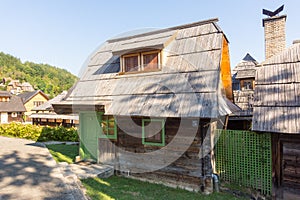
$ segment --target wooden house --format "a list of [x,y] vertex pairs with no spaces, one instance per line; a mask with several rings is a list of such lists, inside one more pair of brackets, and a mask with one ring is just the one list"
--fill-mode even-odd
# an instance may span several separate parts
[[116,170],[129,176],[151,179],[195,190],[205,190],[211,187],[211,178],[213,171],[213,148],[214,130],[218,125],[222,127],[227,125],[221,118],[226,118],[236,107],[232,102],[231,74],[230,67],[228,41],[223,32],[217,24],[217,18],[194,23],[133,35],[111,39],[105,42],[89,59],[85,71],[69,96],[66,100],[53,105],[57,113],[63,113],[75,111],[80,112],[80,155],[82,159],[93,159],[100,163],[112,164]]
[[234,99],[234,103],[241,108],[241,111],[231,114],[229,119],[228,128],[234,130],[234,129],[243,130],[250,130],[252,121],[253,103],[255,83],[255,77],[256,67],[258,63],[248,52],[239,64],[233,69],[232,82],[232,86]]
[[253,120],[252,128],[254,131],[272,133],[272,164],[273,196],[277,199],[300,199],[300,58],[299,54],[300,50],[300,42],[295,42],[291,47],[268,59],[257,68],[256,76],[255,99],[254,103]]
[[53,104],[57,103],[64,99],[68,93],[66,92],[68,91],[63,91],[62,93],[53,98],[37,107],[36,107],[31,110],[36,112],[30,115],[31,120],[32,118],[32,122],[34,125],[49,126],[58,126],[60,125],[66,127],[71,127],[75,126],[79,124],[79,118],[78,114],[56,114],[52,105]]
[[18,95],[21,98],[26,109],[25,116],[25,121],[27,122],[31,122],[31,120],[30,115],[34,113],[34,111],[32,111],[32,109],[41,105],[47,101],[49,100],[49,98],[46,94],[39,90],[35,90],[37,91],[28,92],[24,92]]
[[236,84],[233,84],[233,89],[234,101],[236,105],[240,107],[243,111],[252,111],[253,100],[253,96],[255,84],[255,70],[256,66],[258,63],[250,54],[246,54],[246,55],[241,62],[237,64],[237,65],[233,70],[233,82]]
[[24,113],[26,110],[24,106],[20,97],[13,95],[6,91],[0,91],[0,124],[3,124],[13,122],[23,122],[23,119]]

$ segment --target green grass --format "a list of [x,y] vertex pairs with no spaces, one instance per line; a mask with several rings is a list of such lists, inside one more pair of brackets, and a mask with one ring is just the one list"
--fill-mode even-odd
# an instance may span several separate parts
[[227,193],[214,193],[210,195],[206,195],[194,192],[190,192],[185,190],[172,188],[168,187],[158,184],[154,184],[131,179],[122,177],[113,176],[106,179],[92,178],[81,180],[83,184],[87,190],[87,194],[94,200],[109,200],[113,199],[124,200],[187,200],[199,199],[218,200],[227,200],[238,199],[238,198]]
[[79,146],[77,145],[70,145],[58,144],[56,145],[46,145],[53,157],[56,161],[57,162],[62,162],[73,163],[73,162],[78,154],[79,150]]

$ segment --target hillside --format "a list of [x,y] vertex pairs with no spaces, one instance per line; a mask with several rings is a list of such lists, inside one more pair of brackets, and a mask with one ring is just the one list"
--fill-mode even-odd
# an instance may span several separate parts
[[22,63],[19,59],[11,55],[0,52],[0,79],[9,77],[13,79],[17,79],[21,82],[29,82],[35,89],[40,90],[47,94],[51,97],[53,97],[60,93],[64,90],[68,90],[77,80],[77,77],[72,74],[66,70],[62,69],[46,64],[39,64],[31,62],[26,62]]

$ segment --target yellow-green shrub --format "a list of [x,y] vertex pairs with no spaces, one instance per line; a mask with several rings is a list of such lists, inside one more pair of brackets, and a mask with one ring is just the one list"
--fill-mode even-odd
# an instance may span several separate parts
[[43,127],[35,125],[27,124],[13,123],[9,123],[11,124],[4,124],[0,125],[0,135],[9,136],[28,139],[36,141],[71,141],[76,142],[79,140],[78,133],[76,128],[66,128],[62,126],[52,127]]

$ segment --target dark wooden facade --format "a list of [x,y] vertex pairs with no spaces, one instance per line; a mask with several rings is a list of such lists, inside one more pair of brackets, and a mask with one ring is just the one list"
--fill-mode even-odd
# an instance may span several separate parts
[[[137,177],[150,179],[154,181],[159,181],[184,188],[197,191],[201,190],[203,191],[211,187],[212,164],[211,163],[211,152],[207,146],[209,142],[203,145],[203,141],[205,137],[210,141],[210,127],[217,124],[206,119],[186,118],[167,118],[165,122],[165,146],[144,145],[140,136],[142,133],[142,118],[136,117],[129,119],[126,117],[117,117],[118,124],[123,128],[118,127],[117,139],[108,140],[99,138],[98,145],[99,150],[98,161],[107,164],[113,164],[118,172],[127,176]],[[153,152],[157,157],[152,158],[142,155]],[[133,128],[128,121],[133,120],[137,126]],[[165,166],[160,169],[151,171],[161,164]],[[186,151],[187,141],[193,141],[188,146]],[[174,161],[169,157],[176,157],[178,158]],[[170,143],[176,139],[176,145]],[[163,160],[163,162],[157,162],[157,158]],[[162,148],[166,150],[162,152],[159,152]]]
[[8,113],[8,123],[14,122],[18,122],[20,123],[24,122],[24,112],[15,112],[11,113]]
[[66,119],[55,119],[39,118],[32,118],[32,122],[34,125],[49,126],[54,127],[58,126],[69,127],[74,127],[79,125],[79,121],[78,120]]
[[300,199],[300,135],[280,134],[272,134],[272,162],[273,170],[272,168],[273,190],[273,197],[277,199]]

